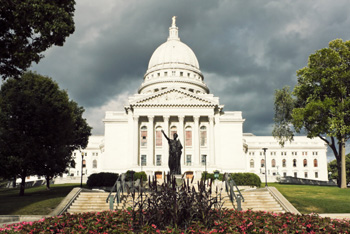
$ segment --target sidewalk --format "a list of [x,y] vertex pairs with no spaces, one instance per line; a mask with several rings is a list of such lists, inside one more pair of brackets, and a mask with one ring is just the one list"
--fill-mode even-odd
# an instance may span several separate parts
[[319,214],[320,217],[328,217],[332,219],[345,219],[350,220],[350,213],[327,213],[323,214]]

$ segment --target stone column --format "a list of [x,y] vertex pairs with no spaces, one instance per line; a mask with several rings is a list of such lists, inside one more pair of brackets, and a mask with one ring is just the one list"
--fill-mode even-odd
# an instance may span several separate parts
[[154,153],[154,116],[148,116],[148,129],[149,129],[148,133],[149,133],[147,145],[148,149],[147,164],[147,166],[154,165],[156,165]]
[[[162,137],[162,142],[163,152],[162,161],[162,165],[166,165],[166,167],[169,171],[168,163],[169,153],[169,148],[168,143],[165,137],[163,135]],[[163,116],[164,121],[164,125],[163,129],[166,135],[170,138],[169,133],[169,120],[170,116]]]
[[139,148],[139,116],[135,115],[133,117],[133,164],[136,165],[140,165]]
[[213,116],[209,116],[209,131],[207,131],[207,135],[209,142],[209,150],[210,154],[209,159],[210,157],[209,164],[210,165],[215,165],[215,151],[214,134],[214,118]]
[[183,147],[182,152],[182,156],[180,157],[182,157],[180,161],[181,165],[181,168],[184,164],[185,154],[184,147],[185,149],[184,134],[184,116],[178,116],[179,121],[178,138],[180,141]]
[[193,116],[194,120],[194,124],[193,137],[194,143],[193,147],[194,151],[194,161],[193,159],[194,166],[199,166],[200,164],[200,157],[199,152],[200,154],[199,147],[199,120],[200,116]]

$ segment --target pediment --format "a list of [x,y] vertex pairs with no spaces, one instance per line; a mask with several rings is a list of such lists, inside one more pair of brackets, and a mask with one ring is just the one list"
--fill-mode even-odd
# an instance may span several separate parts
[[196,94],[192,93],[188,91],[174,88],[170,89],[167,89],[163,91],[158,92],[131,102],[130,105],[133,106],[215,106],[219,104],[212,100],[211,100]]

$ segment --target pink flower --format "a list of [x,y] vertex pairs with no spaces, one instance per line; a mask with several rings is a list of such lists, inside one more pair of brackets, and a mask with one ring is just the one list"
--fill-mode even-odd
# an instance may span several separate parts
[[151,226],[156,229],[158,227],[154,224],[151,225]]

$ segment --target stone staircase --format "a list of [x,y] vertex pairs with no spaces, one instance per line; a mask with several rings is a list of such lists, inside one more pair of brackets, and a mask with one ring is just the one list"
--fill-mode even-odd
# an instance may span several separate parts
[[[109,193],[105,192],[81,192],[77,198],[69,208],[66,212],[72,213],[93,212],[101,212],[99,211],[109,210],[109,204],[105,202]],[[116,203],[115,205],[114,203],[114,209],[118,208]]]
[[[241,192],[246,202],[242,202],[242,210],[252,209],[254,211],[281,212],[286,212],[282,207],[265,187],[260,189],[254,189]],[[81,192],[80,194],[66,212],[72,213],[93,212],[97,212],[105,210],[109,210],[109,204],[105,202],[109,193],[105,192]],[[234,209],[237,205],[235,201],[233,205],[226,192],[222,193],[223,208]],[[114,209],[122,209],[124,205],[123,202],[119,204],[119,207],[115,202]],[[132,206],[132,201],[130,197],[126,200],[126,206]]]
[[260,189],[256,189],[245,191],[242,192],[245,202],[242,202],[242,210],[246,210],[250,209],[254,211],[264,211],[278,213],[284,213],[285,211],[282,207],[270,193],[266,188],[262,188]]

